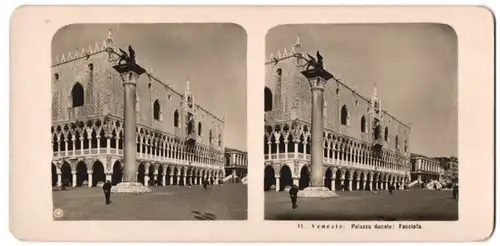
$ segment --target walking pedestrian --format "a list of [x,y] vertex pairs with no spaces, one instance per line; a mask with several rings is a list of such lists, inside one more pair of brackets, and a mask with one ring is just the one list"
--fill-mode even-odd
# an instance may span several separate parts
[[103,186],[104,196],[105,194],[105,200],[106,204],[110,204],[111,203],[110,198],[111,188],[112,186],[110,181],[108,180]]
[[453,199],[457,200],[458,198],[458,185],[454,184],[452,188],[453,189],[452,193],[453,191]]
[[297,204],[297,194],[299,189],[298,188],[296,185],[294,185],[290,188],[289,193],[291,200],[292,204],[292,208],[294,209],[298,207]]
[[207,190],[208,182],[208,180],[206,179],[204,180],[203,181],[203,188]]

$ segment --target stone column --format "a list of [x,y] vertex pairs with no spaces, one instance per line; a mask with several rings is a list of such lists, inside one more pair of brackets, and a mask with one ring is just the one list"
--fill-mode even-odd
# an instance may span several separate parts
[[77,175],[76,177],[77,172],[75,171],[70,172],[72,173],[72,187],[76,187],[77,179]]
[[106,174],[106,178],[105,182],[109,181],[107,180],[111,181],[112,179],[112,174],[110,173],[108,173]]
[[165,171],[162,175],[162,185],[165,186],[166,186],[166,175]]
[[75,142],[76,138],[74,137],[71,138],[72,144],[72,154],[73,156],[76,155],[76,140]]
[[144,186],[148,186],[149,184],[149,174],[150,173],[146,172],[144,174]]
[[280,191],[280,176],[275,176],[275,181],[276,179],[275,186],[275,191],[278,192]]
[[293,180],[293,185],[297,185],[298,187],[299,183],[299,177],[294,177]]
[[[311,187],[323,187],[322,181],[323,173],[322,171],[323,157],[323,101],[324,85],[322,86],[311,86],[312,98],[312,103],[311,136]],[[318,82],[320,80],[318,77]]]
[[60,187],[62,186],[62,174],[60,170],[57,170],[57,186]]
[[123,149],[124,163],[123,182],[116,186],[115,187],[114,192],[127,193],[136,193],[149,192],[150,190],[136,181],[137,177],[136,173],[137,167],[136,160],[136,151],[137,147],[136,138],[136,92],[137,78],[146,71],[135,62],[135,57],[133,58],[129,57],[126,61],[126,63],[119,64],[112,67],[120,74],[123,81],[124,91],[124,126]]
[[[330,197],[338,195],[324,186],[323,177],[323,156],[324,152],[323,125],[324,88],[328,80],[334,77],[330,73],[323,69],[322,61],[313,66],[313,69],[302,71],[302,75],[306,77],[310,85],[311,93],[311,153],[311,173],[310,186],[299,192],[298,196],[305,197]],[[317,52],[318,60],[322,59]]]
[[336,186],[336,175],[337,169],[335,168],[333,168],[332,171],[331,189],[331,191],[335,191],[336,189],[335,184]]
[[348,179],[349,184],[348,187],[348,191],[352,191],[352,183],[353,179],[354,178],[350,177]]
[[68,156],[68,140],[66,139],[64,139],[65,147],[65,156]]
[[361,180],[357,179],[356,184],[356,188],[354,189],[359,190],[360,181]]
[[106,153],[109,154],[110,154],[110,150],[111,140],[112,135],[106,134]]
[[92,186],[93,180],[92,182],[93,173],[90,171],[88,171],[88,187],[92,187]]
[[171,174],[169,178],[169,183],[170,185],[174,185],[173,182],[173,174]]

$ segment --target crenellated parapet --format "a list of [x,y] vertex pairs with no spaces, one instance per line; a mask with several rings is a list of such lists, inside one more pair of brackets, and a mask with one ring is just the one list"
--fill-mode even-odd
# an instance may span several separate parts
[[106,39],[101,42],[96,42],[93,46],[91,45],[87,48],[82,47],[74,51],[70,51],[66,54],[62,54],[54,57],[52,65],[55,66],[65,63],[71,62],[80,59],[87,59],[91,56],[101,52],[106,51],[110,53],[112,52],[116,52],[114,45],[114,41],[112,36],[111,28],[108,32]]

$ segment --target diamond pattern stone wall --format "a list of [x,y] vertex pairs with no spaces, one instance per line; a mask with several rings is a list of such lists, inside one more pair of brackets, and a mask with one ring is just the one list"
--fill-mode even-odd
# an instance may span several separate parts
[[[298,120],[310,122],[311,114],[311,95],[309,83],[300,72],[306,68],[303,66],[306,61],[293,55],[289,55],[278,59],[269,59],[266,63],[266,72],[265,85],[272,91],[273,97],[273,110],[265,113],[265,121],[269,123],[294,120]],[[334,79],[330,79],[327,84],[324,93],[324,125],[325,129],[334,131],[356,139],[373,142],[373,121],[370,97],[361,95],[341,81]],[[388,137],[388,141],[384,143],[385,147],[392,150],[396,149],[395,139],[398,135],[399,150],[404,152],[404,143],[409,143],[410,127],[402,123],[384,111],[381,119],[382,129],[388,128],[389,133]],[[344,105],[347,109],[349,118],[346,125],[341,125],[341,109]],[[366,133],[361,132],[361,119],[364,115],[366,122]],[[277,72],[281,68],[281,79]],[[279,97],[281,100],[275,100],[274,97]],[[328,71],[334,75],[336,71]]]
[[[86,56],[79,55],[74,58],[68,57],[57,58],[56,64],[52,68],[52,118],[53,122],[83,120],[109,114],[123,118],[124,105],[122,80],[118,73],[111,67],[115,64],[113,60],[117,59],[117,54],[106,52],[102,47],[96,51]],[[137,123],[180,137],[185,137],[183,107],[183,94],[166,85],[148,71],[139,78],[136,89]],[[202,125],[202,135],[197,137],[197,142],[209,146],[209,132],[212,131],[212,142],[217,149],[222,149],[224,145],[224,123],[222,119],[213,115],[203,107],[196,106],[196,129],[200,121]],[[76,83],[80,83],[84,90],[84,106],[73,108],[71,90]],[[153,104],[155,100],[159,100],[161,109],[160,121],[153,118]],[[174,127],[174,110],[179,112],[180,129]],[[219,136],[221,136],[222,146],[218,146]],[[90,63],[93,69],[89,67]]]

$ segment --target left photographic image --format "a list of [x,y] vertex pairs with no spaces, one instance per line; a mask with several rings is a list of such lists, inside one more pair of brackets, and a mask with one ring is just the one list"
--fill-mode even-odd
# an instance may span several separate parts
[[247,220],[247,157],[246,66],[247,38],[245,30],[241,26],[230,23],[115,24],[71,24],[58,30],[52,40],[51,88],[52,92],[52,179],[53,219],[58,220]]

